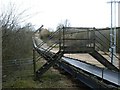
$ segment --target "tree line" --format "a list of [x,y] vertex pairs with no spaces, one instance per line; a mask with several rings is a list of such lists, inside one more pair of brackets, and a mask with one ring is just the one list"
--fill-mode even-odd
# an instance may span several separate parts
[[15,7],[11,5],[8,10],[4,10],[4,12],[1,12],[0,17],[0,30],[2,30],[2,60],[6,60],[17,59],[28,57],[33,57],[31,56],[32,54],[32,36],[34,28],[32,24],[31,23],[27,23],[24,25],[21,24],[27,16],[23,17],[23,13],[24,14],[26,10],[23,11],[18,13],[18,14],[14,11],[17,11],[14,9],[16,9]]

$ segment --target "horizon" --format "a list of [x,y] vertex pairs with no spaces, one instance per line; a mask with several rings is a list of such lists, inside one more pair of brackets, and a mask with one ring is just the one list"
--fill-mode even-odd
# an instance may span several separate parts
[[32,23],[35,27],[35,29],[39,28],[41,25],[45,25],[43,26],[48,29],[52,29],[55,30],[57,26],[61,23],[65,23],[64,22],[66,19],[69,20],[71,27],[90,27],[103,28],[110,27],[111,20],[110,19],[110,4],[106,3],[110,0],[92,0],[88,1],[76,0],[41,0],[6,0],[0,0],[2,5],[0,5],[2,8],[2,6],[6,7],[6,5],[10,3],[10,2],[16,5],[17,9],[18,7],[20,11],[27,9],[27,14],[32,16],[27,20],[26,19],[26,23],[28,22]]

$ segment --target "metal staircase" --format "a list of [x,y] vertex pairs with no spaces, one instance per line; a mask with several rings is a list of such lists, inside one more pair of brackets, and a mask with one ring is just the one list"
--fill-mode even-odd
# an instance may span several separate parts
[[[89,28],[85,28],[69,27],[64,27],[63,35],[62,40],[63,38],[62,43],[63,43],[61,47],[61,48],[64,52],[64,54],[69,53],[88,53],[92,56],[99,62],[105,66],[107,68],[111,70],[118,71],[120,70],[116,67],[116,66],[111,63],[109,59],[110,59],[110,54],[109,52],[110,44],[109,36],[107,37],[105,36],[109,35],[109,30],[110,29],[99,30],[101,29]],[[106,54],[108,58],[104,57],[103,54],[99,53],[99,51],[105,54]],[[120,60],[115,54],[114,56],[116,60]],[[80,37],[75,37],[74,35],[78,36]],[[74,44],[71,44],[72,43]],[[79,44],[76,44],[77,43]]]
[[[43,41],[39,43],[37,45],[35,40],[33,40],[35,45],[34,45],[35,50],[38,52],[47,62],[40,68],[38,70],[36,70],[36,75],[37,77],[41,77],[41,75],[43,75],[51,67],[61,59],[62,56],[67,53],[88,53],[107,68],[111,70],[114,70],[114,71],[119,71],[119,69],[110,62],[110,60],[108,60],[108,58],[105,58],[101,53],[99,53],[99,51],[103,52],[103,53],[106,53],[106,55],[108,55],[110,57],[110,55],[104,51],[104,49],[108,50],[110,46],[109,46],[110,40],[103,33],[101,33],[101,30],[98,30],[94,28],[75,28],[75,27],[64,27],[57,30],[58,30],[51,34],[51,35],[49,36],[47,41]],[[56,47],[57,45],[59,46],[59,49],[57,53],[55,53],[51,51],[53,50],[54,47]],[[52,41],[52,44],[51,44],[47,48],[43,46],[46,44],[47,41]],[[119,60],[119,59],[115,54],[114,56]],[[57,39],[56,41],[55,39]],[[106,42],[108,42],[107,44]]]
[[[119,69],[117,67],[110,62],[110,56],[111,58],[110,54],[109,50],[110,46],[110,40],[109,40],[107,36],[106,38],[107,34],[103,33],[105,32],[109,33],[109,29],[99,30],[100,29],[95,29],[95,43],[94,41],[95,45],[94,43],[95,46],[94,50],[92,51],[94,52],[88,53],[92,56],[98,61],[102,64],[107,68],[111,70],[117,71],[118,73]],[[105,54],[105,55],[109,57],[109,58],[104,57],[103,54],[99,53],[99,51],[100,51]],[[115,55],[113,54],[115,58],[115,60],[119,60],[118,61],[120,60],[120,58],[119,58]],[[109,53],[107,53],[108,51]]]
[[105,58],[95,50],[94,51],[90,53],[88,53],[92,56],[98,61],[106,67],[111,70],[119,71],[118,70],[118,68],[116,67]]
[[[35,60],[35,53],[33,53],[34,72],[35,78],[39,80],[40,77],[51,67],[56,64],[58,67],[63,69],[74,77],[82,82],[86,85],[93,89],[99,88],[103,89],[104,88],[109,88],[113,87],[108,85],[114,85],[115,87],[119,85],[120,84],[115,81],[119,76],[117,77],[119,69],[114,65],[110,62],[109,47],[110,49],[110,41],[106,35],[103,30],[99,30],[94,28],[86,28],[68,27],[63,27],[54,32],[48,37],[47,41],[43,40],[36,40],[36,37],[33,37],[33,51],[35,51],[43,58],[47,61],[45,64],[36,70],[36,64],[38,60]],[[68,54],[69,53],[87,53],[89,54],[106,67],[105,69],[103,68],[98,67],[88,63],[81,60],[77,60],[69,57],[65,57],[64,54]],[[57,52],[53,52],[56,45],[58,49],[59,48]],[[118,60],[120,60],[116,55],[113,56]],[[49,41],[51,41],[51,43],[46,43]],[[41,28],[38,30],[41,31]],[[108,57],[105,56],[108,55]],[[110,78],[111,76],[111,80]]]

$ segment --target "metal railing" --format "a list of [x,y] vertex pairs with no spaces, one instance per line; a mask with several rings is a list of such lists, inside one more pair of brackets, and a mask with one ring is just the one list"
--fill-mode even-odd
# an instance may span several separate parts
[[[110,59],[111,57],[109,49],[110,49],[110,43],[109,34],[110,32],[109,27],[108,29],[104,30],[106,29],[101,30],[103,29],[95,29],[95,50],[98,51],[99,55],[100,54],[110,62]],[[115,61],[115,62],[119,62],[120,58],[116,55],[113,53],[113,54]],[[108,57],[106,57],[107,54]],[[118,47],[117,45],[116,47]],[[104,56],[103,54],[104,52]],[[101,54],[101,52],[102,52],[102,53]],[[116,66],[116,65],[115,64],[115,66]]]
[[[36,45],[39,47],[39,48],[44,50],[45,51],[40,53],[43,54],[49,54],[50,51],[58,45],[60,47],[56,47],[60,50],[58,51],[67,51],[71,53],[72,53],[72,50],[74,54],[76,51],[76,53],[80,53],[81,52],[77,52],[83,50],[81,51],[84,53],[83,51],[87,51],[88,48],[88,52],[86,53],[92,52],[92,50],[94,50],[98,52],[100,54],[110,62],[110,54],[109,50],[110,46],[109,33],[109,28],[97,29],[93,27],[94,28],[87,28],[79,27],[81,28],[75,27],[63,27],[61,28],[60,28],[56,31],[51,34],[47,39],[46,41],[43,41]],[[116,60],[120,60],[120,58],[116,55],[113,54],[116,59]],[[45,44],[49,44],[49,46],[45,48],[44,46]],[[47,42],[49,41],[50,43]]]

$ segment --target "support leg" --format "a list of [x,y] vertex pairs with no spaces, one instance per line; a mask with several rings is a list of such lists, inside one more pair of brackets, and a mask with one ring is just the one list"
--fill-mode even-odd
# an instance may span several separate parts
[[35,54],[35,50],[33,48],[33,64],[34,76],[35,80],[36,78],[36,61]]

